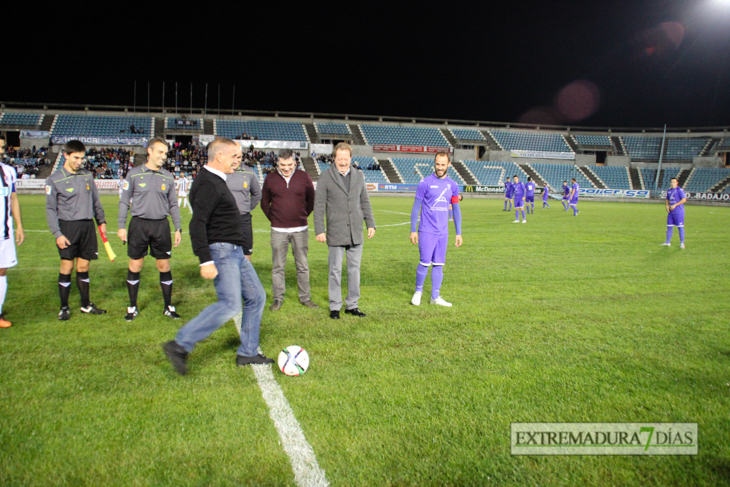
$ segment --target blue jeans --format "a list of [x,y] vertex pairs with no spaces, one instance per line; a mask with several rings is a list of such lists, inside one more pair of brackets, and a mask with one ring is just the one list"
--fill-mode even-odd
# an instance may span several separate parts
[[241,344],[237,351],[238,355],[249,357],[256,356],[258,352],[260,323],[266,299],[266,293],[251,263],[245,258],[241,246],[226,243],[214,243],[209,246],[218,274],[214,281],[218,301],[205,308],[201,313],[181,328],[176,335],[175,341],[189,353],[193,350],[196,344],[209,336],[229,320],[242,312],[241,296],[244,303],[240,335]]

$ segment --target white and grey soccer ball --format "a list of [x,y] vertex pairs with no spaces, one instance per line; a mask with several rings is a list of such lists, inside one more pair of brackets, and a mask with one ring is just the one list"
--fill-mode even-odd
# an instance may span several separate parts
[[285,347],[280,353],[278,359],[278,365],[280,370],[285,374],[289,376],[299,376],[305,373],[309,365],[309,357],[307,351],[296,345]]

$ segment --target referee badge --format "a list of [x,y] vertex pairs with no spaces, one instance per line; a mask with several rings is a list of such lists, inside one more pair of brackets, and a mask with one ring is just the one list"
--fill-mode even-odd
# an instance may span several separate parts
[[244,181],[243,184],[243,188],[247,188],[248,186],[247,182]]
[[90,187],[88,182],[87,181],[86,188],[88,190],[90,190]]
[[52,188],[50,185],[46,185],[45,190],[46,190],[46,194],[49,195],[51,194]]
[[166,190],[166,187],[164,183],[163,183],[161,187],[161,190],[164,191]]

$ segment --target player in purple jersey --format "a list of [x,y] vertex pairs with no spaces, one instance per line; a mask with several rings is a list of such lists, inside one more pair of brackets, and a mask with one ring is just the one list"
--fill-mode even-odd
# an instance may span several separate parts
[[529,176],[525,185],[526,192],[525,194],[526,198],[525,203],[526,201],[526,211],[529,215],[530,213],[534,214],[534,200],[535,184]]
[[569,199],[568,197],[570,192],[570,188],[567,183],[567,181],[563,181],[563,191],[564,195],[562,199],[562,203],[564,208],[564,212],[569,210]]
[[548,203],[549,191],[550,186],[546,183],[543,189],[543,210],[546,206],[549,210],[550,206]]
[[526,223],[525,212],[525,207],[526,191],[525,184],[519,181],[519,177],[517,175],[513,176],[513,181],[514,181],[512,185],[514,194],[514,203],[515,207],[516,219],[513,223],[520,223],[519,215],[520,209],[522,212],[522,223]]
[[578,215],[579,211],[577,208],[579,192],[579,186],[575,178],[571,178],[572,186],[570,192],[568,196],[569,206],[573,208],[574,213],[573,217]]
[[685,249],[684,238],[684,215],[685,217],[684,205],[686,202],[686,195],[682,188],[678,187],[678,180],[675,178],[671,178],[671,188],[667,191],[667,195],[665,203],[668,212],[666,242],[661,244],[663,246],[671,246],[671,240],[674,226],[678,227],[680,239],[680,248]]
[[[503,211],[512,211],[512,199],[513,193],[512,184],[508,178],[504,183],[505,191],[505,207]],[[509,204],[509,210],[508,207],[508,202]]]
[[[435,172],[424,179],[418,185],[411,216],[411,242],[418,245],[420,257],[416,275],[416,289],[411,301],[412,305],[420,305],[424,283],[428,273],[428,268],[432,265],[432,289],[430,303],[448,307],[453,306],[440,296],[440,289],[443,279],[443,270],[448,240],[448,212],[449,204],[453,206],[454,224],[456,232],[455,247],[462,246],[460,202],[458,185],[446,175],[450,162],[449,153],[441,152],[436,155],[434,163]],[[419,212],[421,217],[417,230]]]

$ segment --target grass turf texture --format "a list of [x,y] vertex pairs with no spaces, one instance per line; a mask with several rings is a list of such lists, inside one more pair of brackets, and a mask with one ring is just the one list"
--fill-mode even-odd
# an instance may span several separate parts
[[[407,223],[413,198],[372,197],[378,232],[364,247],[361,308],[369,317],[327,318],[327,247],[310,238],[309,261],[313,299],[324,309],[312,311],[298,304],[293,258],[288,258],[286,299],[280,312],[264,311],[260,346],[273,359],[288,344],[306,347],[312,360],[308,373],[295,379],[274,371],[331,485],[730,485],[730,363],[729,208],[687,207],[687,249],[663,246],[666,216],[664,205],[581,202],[578,218],[562,211],[558,202],[517,225],[500,200],[467,199],[462,203],[464,247],[454,249],[452,226],[442,295],[455,306],[449,309],[428,305],[429,277],[421,307],[410,306],[419,254],[408,238]],[[213,284],[201,279],[187,233],[173,254],[174,302],[183,320],[163,318],[159,275],[149,257],[142,272],[138,319],[126,324],[126,251],[115,236],[110,239],[119,259],[110,264],[100,244],[100,259],[91,266],[91,299],[109,315],[82,316],[74,278],[71,321],[58,322],[58,255],[45,223],[44,196],[20,196],[27,242],[18,248],[20,265],[8,272],[9,287],[4,311],[14,326],[0,331],[0,485],[292,485],[293,474],[251,369],[235,368],[236,332],[229,323],[191,353],[189,376],[176,376],[159,346],[215,298]],[[510,422],[699,422],[699,455],[694,457],[512,457],[509,452]],[[258,208],[254,213],[255,247],[253,262],[271,300],[271,257],[267,220]],[[117,215],[115,195],[101,198],[112,223]],[[185,230],[191,214],[182,210]]]

